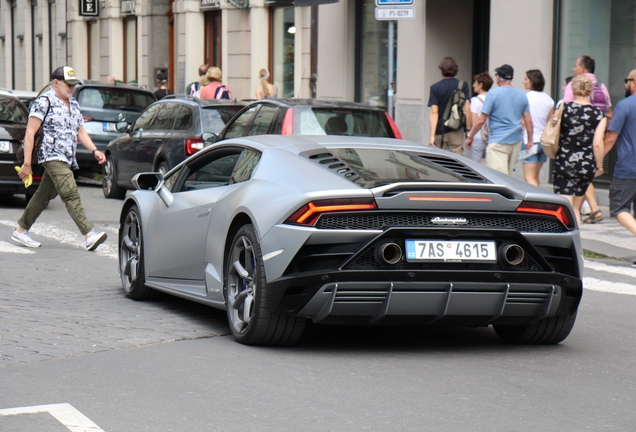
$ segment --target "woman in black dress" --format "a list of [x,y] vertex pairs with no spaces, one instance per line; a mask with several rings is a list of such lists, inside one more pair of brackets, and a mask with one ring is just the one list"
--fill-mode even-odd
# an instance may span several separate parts
[[565,103],[561,125],[559,149],[555,158],[553,174],[553,182],[554,192],[567,198],[573,205],[577,219],[580,225],[580,209],[586,190],[594,178],[601,175],[603,170],[602,166],[604,157],[603,140],[607,122],[602,111],[590,104],[590,94],[593,86],[590,78],[584,75],[578,75],[572,81],[572,88],[574,96],[574,101],[570,103]]

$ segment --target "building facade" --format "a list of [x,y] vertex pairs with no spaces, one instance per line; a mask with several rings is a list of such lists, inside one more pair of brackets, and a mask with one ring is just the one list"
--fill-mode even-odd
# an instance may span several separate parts
[[[383,107],[392,114],[407,140],[425,143],[429,134],[428,101],[430,86],[441,78],[438,65],[445,55],[457,58],[460,79],[472,82],[472,75],[509,63],[516,69],[513,85],[521,88],[525,70],[542,69],[547,80],[546,90],[556,100],[561,99],[561,87],[577,57],[585,53],[597,59],[597,76],[608,88],[615,104],[623,95],[623,77],[636,66],[636,0],[413,0],[414,19],[395,21],[376,20],[375,4],[366,0],[171,0],[0,0],[0,87],[36,91],[48,82],[50,70],[65,63],[73,66],[78,77],[103,81],[109,74],[124,82],[135,82],[154,91],[157,72],[167,71],[171,90],[182,94],[189,83],[199,79],[197,70],[202,63],[221,67],[224,81],[238,99],[254,99],[260,69],[267,68],[282,97],[316,97],[321,99],[355,101]],[[93,15],[84,13],[87,1],[95,7]]]

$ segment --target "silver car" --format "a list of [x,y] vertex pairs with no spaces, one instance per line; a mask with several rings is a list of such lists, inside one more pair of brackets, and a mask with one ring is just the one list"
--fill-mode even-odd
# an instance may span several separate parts
[[156,289],[227,311],[231,332],[240,343],[259,345],[289,345],[299,341],[307,320],[328,324],[395,324],[491,326],[503,342],[554,344],[565,339],[573,327],[582,293],[582,248],[573,210],[567,200],[448,152],[405,141],[383,138],[328,136],[267,136],[229,139],[197,153],[167,173],[139,173],[133,181],[137,190],[128,196],[121,213],[119,240],[119,270],[126,295],[135,300],[149,299]]

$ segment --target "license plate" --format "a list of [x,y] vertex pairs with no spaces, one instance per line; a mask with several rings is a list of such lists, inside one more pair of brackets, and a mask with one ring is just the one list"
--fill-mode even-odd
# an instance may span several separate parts
[[450,241],[428,240],[406,240],[406,260],[412,262],[423,261],[456,262],[497,262],[495,241]]
[[10,153],[11,151],[11,142],[9,141],[0,141],[0,153]]
[[116,123],[106,122],[104,122],[103,129],[106,132],[117,132]]

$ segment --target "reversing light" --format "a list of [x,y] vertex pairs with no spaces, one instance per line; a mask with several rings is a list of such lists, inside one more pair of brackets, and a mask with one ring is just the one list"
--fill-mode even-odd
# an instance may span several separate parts
[[556,218],[569,228],[574,228],[575,226],[573,218],[567,207],[558,204],[537,202],[533,202],[523,201],[516,210],[517,212],[530,213],[551,216]]
[[195,153],[204,148],[204,141],[202,138],[198,137],[194,137],[192,138],[187,138],[185,141],[185,151],[187,155],[191,155]]
[[314,226],[320,215],[327,213],[371,210],[378,209],[374,199],[333,199],[331,200],[321,200],[309,202],[299,209],[288,218],[286,223],[298,224],[305,226]]
[[288,108],[285,114],[282,125],[281,131],[281,135],[288,136],[293,135],[293,108]]
[[394,138],[399,139],[403,139],[403,137],[399,129],[391,116],[386,112],[385,111],[385,115],[389,124],[394,135]]

